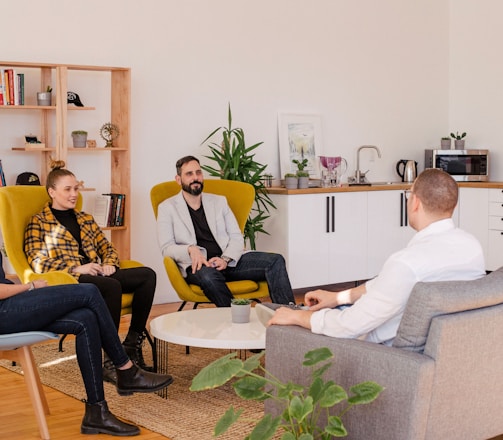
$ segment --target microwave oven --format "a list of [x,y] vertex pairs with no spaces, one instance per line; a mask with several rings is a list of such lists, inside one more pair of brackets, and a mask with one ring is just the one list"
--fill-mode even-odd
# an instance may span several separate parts
[[425,168],[436,168],[441,169],[447,172],[457,181],[488,181],[489,177],[489,151],[481,149],[457,150],[449,150],[425,149]]

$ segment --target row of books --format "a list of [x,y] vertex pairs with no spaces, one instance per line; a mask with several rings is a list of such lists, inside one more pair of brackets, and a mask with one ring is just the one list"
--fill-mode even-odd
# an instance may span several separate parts
[[124,226],[125,198],[125,194],[111,193],[108,194],[97,195],[95,199],[94,214],[94,219],[100,227]]
[[0,105],[24,105],[25,98],[24,95],[24,73],[16,73],[16,69],[0,69]]
[[4,173],[1,159],[0,161],[0,187],[5,186],[6,186],[6,182]]

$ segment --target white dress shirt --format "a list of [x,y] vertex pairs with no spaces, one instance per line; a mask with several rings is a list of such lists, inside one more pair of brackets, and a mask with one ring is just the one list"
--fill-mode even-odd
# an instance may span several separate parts
[[311,319],[311,328],[313,333],[344,338],[362,338],[373,342],[391,344],[395,336],[409,296],[415,284],[421,281],[425,282],[476,279],[485,275],[485,264],[482,249],[478,240],[468,233],[456,227],[451,219],[445,219],[433,223],[416,234],[405,248],[395,253],[388,258],[378,276],[366,282],[366,293],[350,307],[343,310],[335,309],[323,309],[312,314]]

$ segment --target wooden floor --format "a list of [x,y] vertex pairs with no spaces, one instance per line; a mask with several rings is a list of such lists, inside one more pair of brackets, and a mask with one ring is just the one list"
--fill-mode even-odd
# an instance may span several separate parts
[[[33,440],[40,439],[39,431],[23,378],[21,375],[9,371],[4,368],[0,367],[0,387],[1,391],[0,404],[0,439],[19,440]],[[52,440],[85,439],[89,440],[112,439],[110,435],[80,435],[80,427],[84,411],[84,403],[66,395],[49,387],[44,387],[51,414],[47,417],[48,427]],[[179,303],[155,305],[152,310],[151,318],[167,313],[174,312],[178,309]],[[134,437],[148,440],[166,440],[166,437],[142,428],[140,436]],[[126,332],[129,325],[129,316],[124,316],[121,321],[121,331]]]

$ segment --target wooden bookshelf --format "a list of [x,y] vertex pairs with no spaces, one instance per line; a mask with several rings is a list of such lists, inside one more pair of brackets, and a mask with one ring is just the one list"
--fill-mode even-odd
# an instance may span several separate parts
[[[41,181],[45,182],[49,169],[51,159],[67,161],[68,155],[79,154],[110,154],[110,177],[110,192],[126,194],[126,201],[124,219],[124,226],[119,227],[105,228],[111,231],[111,239],[118,251],[121,259],[130,259],[130,233],[129,229],[130,215],[130,111],[131,96],[131,75],[130,68],[122,67],[75,65],[40,63],[0,61],[0,68],[5,69],[13,68],[19,73],[36,70],[40,81],[40,90],[44,90],[49,85],[53,85],[53,101],[50,106],[25,105],[6,105],[0,106],[0,118],[3,111],[7,112],[23,110],[38,113],[40,117],[40,141],[45,144],[45,148],[29,147],[22,145],[12,146],[12,150],[28,154],[42,154],[42,166],[40,172]],[[68,76],[73,71],[81,71],[90,72],[89,80],[93,82],[92,73],[109,73],[111,80],[110,88],[111,92],[110,101],[110,122],[118,126],[121,135],[114,141],[114,148],[74,148],[67,144],[68,135],[68,113],[97,110],[95,106],[87,106],[79,107],[67,104]],[[97,75],[96,81],[103,81],[103,75]]]

